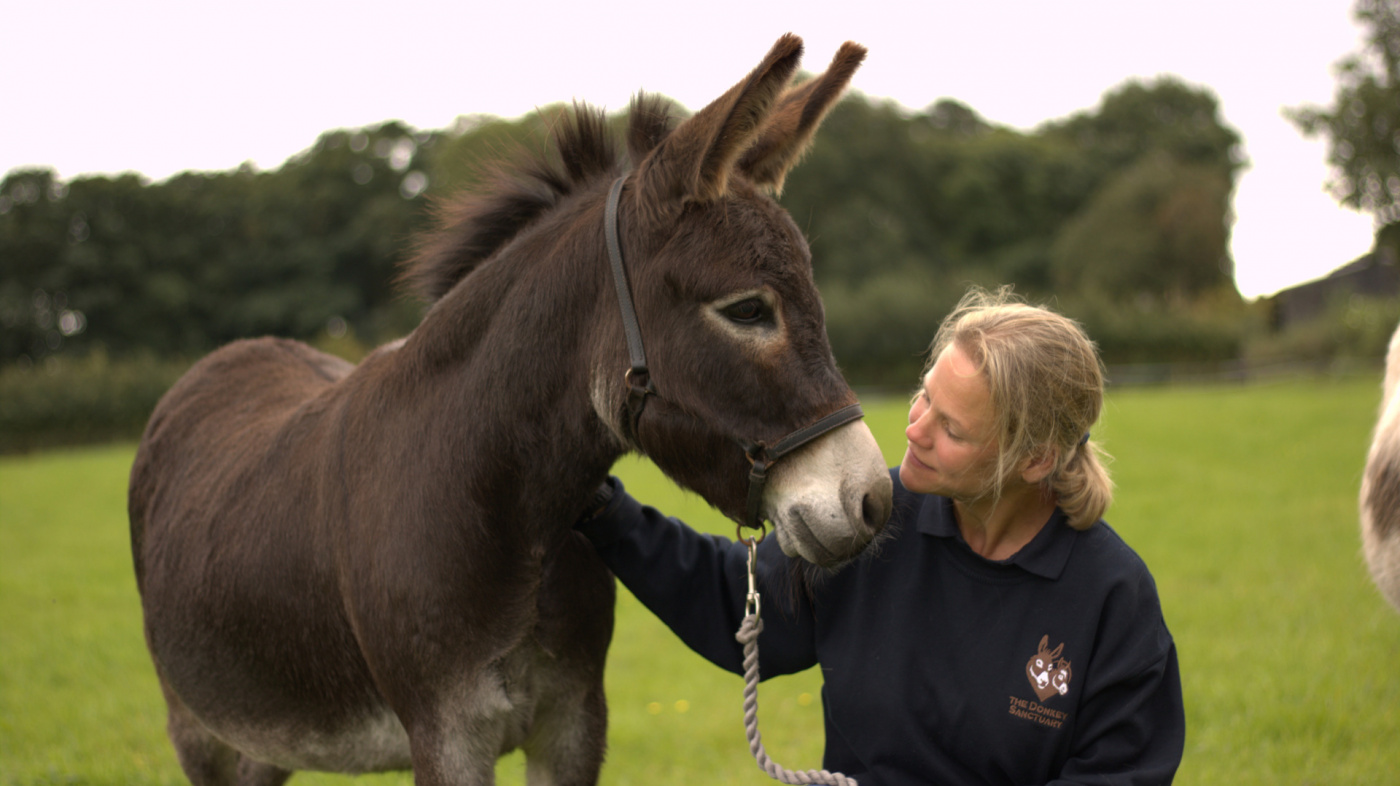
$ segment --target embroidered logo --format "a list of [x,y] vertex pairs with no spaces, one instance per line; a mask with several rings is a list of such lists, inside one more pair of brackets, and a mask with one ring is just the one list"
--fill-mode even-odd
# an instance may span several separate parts
[[1070,661],[1061,657],[1064,647],[1062,642],[1051,651],[1047,634],[1040,640],[1038,650],[1029,660],[1026,667],[1027,677],[1039,700],[1044,701],[1053,696],[1067,694],[1072,674]]

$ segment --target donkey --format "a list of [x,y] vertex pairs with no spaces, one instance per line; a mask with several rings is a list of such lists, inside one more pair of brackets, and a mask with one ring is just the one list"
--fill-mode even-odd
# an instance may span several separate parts
[[1360,523],[1365,561],[1376,584],[1386,598],[1396,609],[1400,611],[1400,400],[1396,396],[1397,384],[1400,380],[1400,327],[1389,343],[1380,412],[1362,478],[1360,497]]
[[[1028,660],[1026,668],[1027,675],[1037,696],[1042,700],[1058,692],[1062,694],[1066,692],[1069,678],[1069,662],[1059,658],[1064,648],[1063,642],[1051,651],[1049,647],[1048,633],[1040,640],[1037,653]],[[1060,683],[1052,684],[1056,677],[1060,677]]]
[[1061,658],[1055,662],[1055,670],[1051,676],[1051,686],[1061,695],[1067,695],[1070,682],[1072,678],[1072,673],[1071,664],[1068,660]]
[[[846,43],[823,75],[790,87],[802,53],[802,40],[788,34],[743,81],[682,123],[672,118],[668,102],[641,93],[632,101],[623,155],[602,113],[580,104],[558,123],[549,154],[497,167],[489,185],[440,208],[437,228],[417,246],[408,273],[433,303],[408,338],[377,350],[356,367],[295,342],[269,338],[232,343],[201,360],[162,399],[149,420],[132,469],[129,498],[132,550],[147,643],[168,708],[168,734],[193,784],[276,785],[301,769],[354,773],[412,768],[416,784],[491,784],[497,757],[523,748],[530,784],[594,784],[606,749],[604,663],[613,625],[614,580],[573,525],[620,454],[638,451],[725,514],[738,519],[748,507],[750,456],[739,445],[770,444],[856,401],[833,361],[804,236],[772,197],[865,56],[862,46]],[[880,532],[891,510],[891,481],[870,429],[857,419],[810,442],[775,466],[757,501],[788,555],[827,567],[849,560]],[[639,407],[625,326],[609,269],[605,212],[616,236],[641,335],[652,358]],[[617,202],[604,201],[619,178]]]

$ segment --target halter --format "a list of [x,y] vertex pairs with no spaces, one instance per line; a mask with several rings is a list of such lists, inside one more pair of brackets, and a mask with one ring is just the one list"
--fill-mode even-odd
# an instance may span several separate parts
[[[619,302],[631,365],[623,378],[628,390],[626,403],[629,427],[634,441],[638,439],[640,418],[648,396],[659,395],[650,377],[638,321],[625,269],[618,232],[620,195],[626,176],[614,180],[607,199],[605,214],[605,235],[614,283]],[[739,437],[731,437],[743,450],[751,465],[746,515],[741,526],[762,530],[763,520],[760,509],[768,471],[778,460],[826,433],[863,417],[862,407],[856,403],[841,408],[781,438],[771,446]]]

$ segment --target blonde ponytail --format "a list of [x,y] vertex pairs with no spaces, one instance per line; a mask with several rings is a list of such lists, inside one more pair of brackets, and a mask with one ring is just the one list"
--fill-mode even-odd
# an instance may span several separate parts
[[1113,492],[1113,484],[1104,462],[1108,457],[1094,441],[1074,445],[1067,460],[1063,461],[1049,477],[1047,482],[1054,493],[1058,504],[1068,517],[1068,524],[1077,529],[1088,528],[1101,518],[1111,503]]

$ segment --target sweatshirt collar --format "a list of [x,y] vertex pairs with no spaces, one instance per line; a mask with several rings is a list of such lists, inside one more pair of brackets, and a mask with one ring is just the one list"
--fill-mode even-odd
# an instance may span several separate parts
[[928,494],[924,499],[917,521],[917,528],[922,534],[943,538],[951,538],[972,557],[989,565],[1013,565],[1032,574],[1056,581],[1062,574],[1069,557],[1077,532],[1067,524],[1066,515],[1057,507],[1046,524],[1028,544],[1010,558],[1003,561],[988,560],[972,551],[963,538],[956,522],[952,499]]

